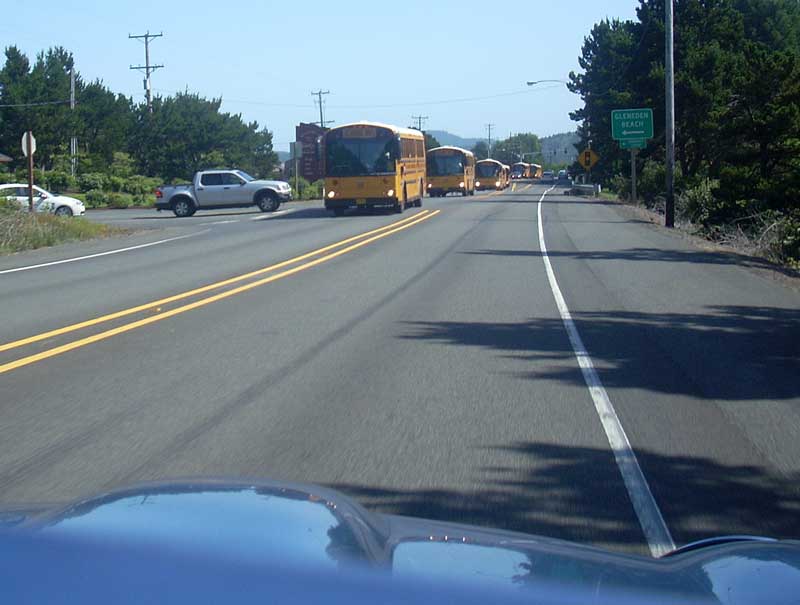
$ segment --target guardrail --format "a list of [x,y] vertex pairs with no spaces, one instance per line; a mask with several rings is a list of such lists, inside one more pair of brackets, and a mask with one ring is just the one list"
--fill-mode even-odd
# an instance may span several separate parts
[[565,189],[564,193],[565,195],[584,196],[598,196],[601,191],[601,186],[598,184],[574,184],[571,188]]

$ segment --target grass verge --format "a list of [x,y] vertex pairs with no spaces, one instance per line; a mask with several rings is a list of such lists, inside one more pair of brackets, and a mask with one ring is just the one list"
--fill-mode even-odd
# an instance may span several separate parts
[[0,254],[5,254],[55,245],[76,240],[85,240],[119,234],[124,232],[124,230],[101,224],[92,223],[85,219],[78,217],[58,217],[47,214],[34,214],[0,207]]

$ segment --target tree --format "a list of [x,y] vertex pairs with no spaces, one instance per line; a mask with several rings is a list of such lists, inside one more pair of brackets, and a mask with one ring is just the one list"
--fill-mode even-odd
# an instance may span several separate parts
[[440,142],[432,135],[431,135],[426,132],[424,136],[425,136],[425,147],[426,151],[430,149],[436,148],[441,146]]
[[541,143],[537,135],[530,133],[520,133],[506,139],[496,142],[492,148],[491,157],[499,161],[509,165],[521,161],[526,161],[531,162],[534,158],[534,154],[541,155]]
[[137,106],[131,151],[138,159],[141,173],[151,176],[160,176],[168,180],[177,178],[188,179],[196,170],[207,166],[210,158],[217,164],[222,158],[222,165],[254,172],[256,176],[269,176],[278,160],[272,148],[272,133],[265,129],[260,129],[256,122],[245,124],[240,116],[220,112],[221,99],[208,100],[191,93],[182,93],[172,97],[156,97],[153,102],[153,113],[149,112],[145,104]]
[[487,159],[489,156],[489,151],[487,142],[482,141],[478,141],[471,150],[475,156],[477,160]]

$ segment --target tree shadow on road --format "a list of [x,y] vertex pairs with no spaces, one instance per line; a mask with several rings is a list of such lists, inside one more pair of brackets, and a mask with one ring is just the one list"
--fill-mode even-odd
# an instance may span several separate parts
[[[776,271],[788,276],[798,276],[797,272],[788,268],[777,265],[763,258],[725,251],[685,250],[669,250],[657,248],[630,248],[619,250],[589,251],[547,251],[550,258],[560,258],[595,261],[633,261],[698,264],[703,265],[722,265],[739,266]],[[542,257],[540,250],[483,249],[460,252],[463,254],[485,256],[519,256]],[[644,222],[646,221],[609,221],[610,223],[623,222]],[[594,224],[603,221],[589,221]]]
[[[793,399],[800,396],[800,310],[770,307],[730,306],[711,306],[704,312],[692,314],[669,313],[651,314],[627,311],[579,312],[571,314],[581,336],[595,362],[597,372],[605,387],[642,389],[671,394],[681,394],[703,399],[739,401],[766,399]],[[407,322],[400,338],[483,348],[515,359],[536,360],[561,359],[574,355],[560,318],[539,318],[519,322]],[[581,373],[569,368],[548,367],[538,364],[538,368],[519,376],[527,378],[559,380],[566,383],[583,385]]]
[[[580,447],[531,442],[484,447],[487,457],[503,463],[474,470],[473,478],[478,487],[464,490],[443,488],[397,488],[346,483],[332,485],[377,512],[493,527],[644,553],[644,539],[611,454],[607,448]],[[636,450],[642,467],[659,469],[660,494],[695,494],[689,497],[671,498],[659,503],[677,544],[681,544],[717,535],[745,533],[783,538],[800,538],[800,497],[796,488],[797,482],[774,476],[755,466],[731,466],[706,458],[679,455],[667,456],[647,450]]]

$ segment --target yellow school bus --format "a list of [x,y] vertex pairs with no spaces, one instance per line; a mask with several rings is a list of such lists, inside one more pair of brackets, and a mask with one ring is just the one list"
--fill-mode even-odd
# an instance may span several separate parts
[[534,178],[538,179],[542,177],[543,169],[541,165],[535,164],[531,164],[531,177]]
[[496,160],[490,159],[486,159],[476,162],[476,175],[475,188],[478,190],[487,190],[491,189],[500,190],[505,188],[507,184],[507,175],[504,164]]
[[517,162],[512,165],[511,175],[511,179],[514,180],[524,178],[528,178],[529,173],[530,169],[528,164],[524,162]]
[[421,131],[372,122],[358,122],[333,128],[324,134],[321,141],[321,152],[324,169],[324,196],[326,209],[341,217],[348,208],[368,209],[385,208],[401,213],[408,206],[421,206],[425,188],[425,159],[424,136]]
[[459,193],[463,196],[474,195],[475,187],[475,157],[473,153],[463,148],[448,146],[443,146],[428,150],[426,154],[427,172],[427,187],[430,197],[442,197],[452,192]]
[[507,188],[510,186],[511,174],[511,167],[505,163],[503,166],[503,188]]
[[531,164],[524,162],[517,162],[512,165],[511,172],[511,179],[521,179],[530,178],[533,176],[531,172],[532,168]]

